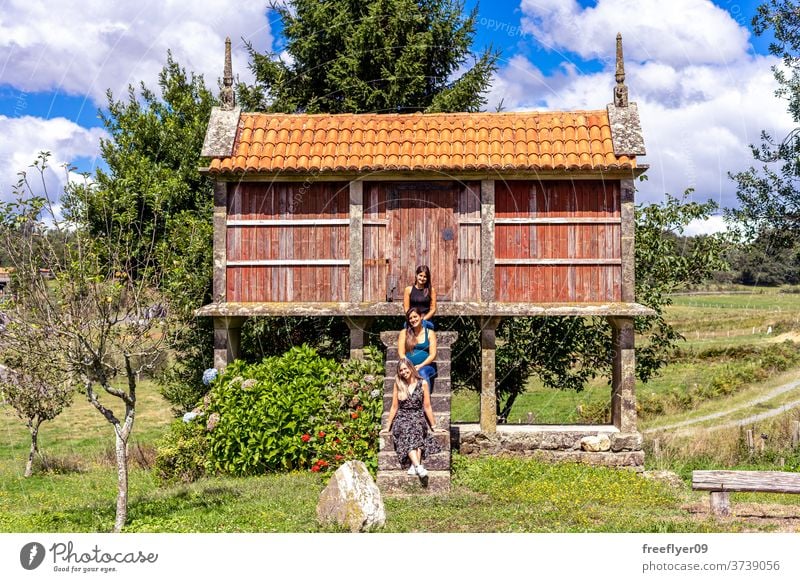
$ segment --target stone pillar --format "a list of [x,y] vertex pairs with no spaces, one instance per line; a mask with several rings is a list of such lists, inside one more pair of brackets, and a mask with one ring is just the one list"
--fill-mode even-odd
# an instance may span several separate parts
[[214,367],[220,371],[224,370],[228,363],[232,362],[240,356],[240,348],[241,328],[246,318],[240,317],[214,317]]
[[[349,232],[349,266],[348,270],[349,282],[349,301],[353,303],[363,302],[363,181],[355,180],[349,184],[349,195],[350,199],[349,212],[350,221]],[[351,326],[351,354],[353,335]]]
[[635,235],[634,194],[635,190],[633,180],[621,180],[620,184],[621,208],[621,251],[622,275],[621,302],[635,302],[635,253],[634,249]]
[[214,186],[213,236],[213,278],[212,299],[213,303],[224,303],[226,299],[226,257],[227,215],[227,195],[228,183],[217,181]]
[[480,427],[482,433],[495,433],[497,425],[497,402],[495,369],[496,341],[495,332],[502,318],[496,317],[480,317],[479,321],[481,344],[481,364],[482,368],[481,379],[480,410]]
[[366,342],[366,333],[374,319],[370,317],[346,317],[345,321],[350,333],[350,359],[363,359],[364,353],[364,349]]
[[637,432],[637,420],[635,390],[635,362],[633,318],[610,317],[609,321],[612,326],[612,391],[611,414],[612,424],[624,434]]

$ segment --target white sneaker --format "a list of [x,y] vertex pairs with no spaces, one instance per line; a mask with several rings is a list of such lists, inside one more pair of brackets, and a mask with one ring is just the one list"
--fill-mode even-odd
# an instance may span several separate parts
[[426,470],[422,464],[421,464],[416,467],[416,474],[421,478],[425,478],[428,474],[427,470]]
[[417,470],[415,466],[413,465],[411,465],[407,471],[407,474],[413,476],[417,474]]

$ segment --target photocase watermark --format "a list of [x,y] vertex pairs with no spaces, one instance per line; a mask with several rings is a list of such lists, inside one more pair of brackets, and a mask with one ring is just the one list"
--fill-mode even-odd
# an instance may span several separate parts
[[44,546],[37,542],[30,542],[23,546],[20,552],[20,562],[22,567],[26,570],[34,570],[42,564],[46,554]]
[[86,573],[109,573],[118,571],[118,565],[147,564],[153,564],[158,560],[159,554],[140,550],[128,551],[105,551],[96,544],[88,550],[77,549],[72,541],[53,543],[47,551],[42,544],[37,542],[31,542],[24,545],[20,551],[20,565],[26,570],[34,570],[43,564],[47,555],[51,557],[52,571],[59,572]]

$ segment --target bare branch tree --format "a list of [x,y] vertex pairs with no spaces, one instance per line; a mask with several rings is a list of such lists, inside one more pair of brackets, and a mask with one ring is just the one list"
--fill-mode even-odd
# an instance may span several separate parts
[[[167,300],[160,292],[161,264],[167,264],[152,240],[142,253],[142,241],[138,241],[136,254],[129,248],[131,237],[89,235],[85,219],[88,207],[92,202],[92,184],[86,179],[82,184],[69,180],[59,205],[49,195],[44,178],[49,154],[43,152],[32,167],[42,180],[38,196],[23,172],[16,189],[16,201],[0,206],[1,240],[12,260],[13,272],[9,296],[2,310],[7,312],[9,321],[0,342],[0,357],[8,362],[13,360],[18,369],[31,369],[35,362],[46,362],[49,369],[82,393],[114,430],[118,485],[114,531],[121,531],[127,520],[128,481],[128,443],[134,424],[140,374],[150,374],[162,363],[171,341],[187,319],[173,316]],[[92,207],[94,217],[104,209]]]

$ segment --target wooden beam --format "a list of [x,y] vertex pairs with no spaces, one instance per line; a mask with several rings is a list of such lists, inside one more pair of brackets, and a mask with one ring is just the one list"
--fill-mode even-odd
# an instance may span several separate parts
[[485,303],[494,301],[495,297],[495,234],[494,230],[495,216],[495,180],[481,180],[481,187],[481,296],[481,301]]
[[540,259],[532,258],[526,259],[495,259],[495,265],[619,265],[622,263],[621,259],[568,258],[554,259]]
[[750,492],[779,493],[800,494],[800,473],[775,471],[748,471],[726,470],[705,470],[692,472],[692,489],[703,491]]
[[363,181],[355,180],[349,183],[349,226],[350,230],[349,247],[350,256],[349,263],[349,293],[348,297],[351,302],[363,302],[364,295],[363,291],[364,279],[363,259],[364,253],[363,224]]
[[279,259],[277,260],[236,260],[227,262],[227,267],[254,266],[346,266],[350,264],[350,260],[330,259]]
[[350,219],[230,219],[226,222],[228,227],[257,226],[269,227],[274,226],[344,226],[350,224]]
[[540,225],[554,224],[561,225],[584,224],[594,224],[598,225],[607,224],[621,224],[621,218],[605,217],[600,218],[582,217],[571,217],[567,218],[513,218],[495,219],[495,225],[525,225],[529,224],[534,225],[542,224]]

